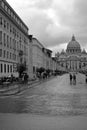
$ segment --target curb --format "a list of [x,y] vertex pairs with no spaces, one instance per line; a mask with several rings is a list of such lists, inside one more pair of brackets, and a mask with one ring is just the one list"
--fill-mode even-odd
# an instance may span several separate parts
[[[36,81],[26,84],[22,84],[23,86],[19,88],[18,86],[15,88],[10,89],[5,91],[0,92],[0,97],[5,96],[10,96],[14,95],[19,94],[22,92],[26,91],[26,89],[29,89],[40,84],[48,81],[56,77],[54,76],[55,77],[51,77],[47,79],[44,79],[40,81],[41,80]],[[27,87],[24,87],[24,85],[27,85]],[[7,93],[8,91],[9,93]],[[15,85],[16,85],[16,84],[15,83]],[[18,85],[19,85],[19,84],[18,83]],[[20,85],[21,85],[21,84],[20,83]],[[12,93],[10,93],[10,92],[11,92]]]

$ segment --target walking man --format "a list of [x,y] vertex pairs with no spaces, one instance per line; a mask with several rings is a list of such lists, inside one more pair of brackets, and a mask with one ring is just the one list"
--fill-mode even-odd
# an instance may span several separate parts
[[85,81],[87,85],[87,73],[86,76]]
[[70,84],[72,84],[72,74],[70,74]]
[[73,74],[73,84],[76,85],[76,76],[77,75]]

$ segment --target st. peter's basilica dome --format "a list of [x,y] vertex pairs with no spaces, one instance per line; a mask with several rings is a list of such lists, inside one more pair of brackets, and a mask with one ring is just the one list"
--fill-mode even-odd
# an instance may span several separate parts
[[72,38],[70,42],[68,43],[66,51],[68,53],[80,53],[81,52],[81,48],[79,43],[75,40],[75,36],[72,36]]

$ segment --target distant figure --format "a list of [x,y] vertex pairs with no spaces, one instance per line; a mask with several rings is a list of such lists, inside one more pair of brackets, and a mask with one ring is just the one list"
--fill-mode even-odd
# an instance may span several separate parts
[[70,84],[72,84],[72,74],[70,74]]
[[28,76],[27,74],[24,74],[24,81],[27,82],[29,77]]
[[12,73],[11,75],[11,83],[12,83],[14,78]]
[[76,76],[77,75],[73,74],[73,84],[76,85]]
[[87,85],[87,73],[86,76],[85,81]]

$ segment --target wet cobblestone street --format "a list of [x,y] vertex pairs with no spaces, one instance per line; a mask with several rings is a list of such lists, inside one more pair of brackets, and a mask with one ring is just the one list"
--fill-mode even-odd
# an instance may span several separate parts
[[55,78],[51,80],[34,87],[29,89],[21,94],[8,97],[1,97],[0,100],[0,113],[27,113],[44,115],[53,116],[72,116],[83,115],[87,115],[87,86],[85,83],[85,79],[84,75],[78,74],[77,75],[77,84],[75,85],[70,85],[69,80],[69,76],[67,73],[66,75],[55,77]]

